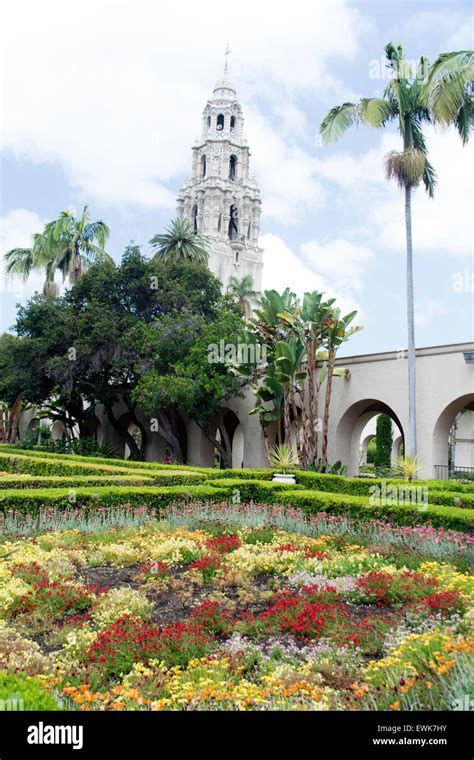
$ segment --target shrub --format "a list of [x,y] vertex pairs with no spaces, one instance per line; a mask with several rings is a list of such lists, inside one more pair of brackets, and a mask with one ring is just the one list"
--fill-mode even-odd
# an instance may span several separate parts
[[60,709],[56,701],[52,695],[46,692],[42,681],[36,677],[19,674],[9,674],[0,670],[0,700],[4,703],[8,703],[14,696],[16,700],[16,709],[32,711],[56,711]]
[[391,454],[393,438],[392,427],[392,420],[388,415],[384,414],[377,415],[376,426],[376,448],[374,464],[377,469],[386,467],[390,467],[391,459]]
[[74,500],[72,503],[70,490],[57,488],[49,489],[5,489],[0,494],[0,510],[6,511],[11,509],[28,512],[37,512],[44,507],[53,507],[66,509],[72,506],[81,506],[87,509],[93,509],[97,507],[130,506],[144,506],[148,509],[162,509],[169,504],[178,500],[186,501],[192,498],[204,501],[220,501],[228,495],[228,489],[213,487],[207,485],[185,486],[155,487],[151,486],[133,487],[112,486],[105,488],[76,488],[73,493]]

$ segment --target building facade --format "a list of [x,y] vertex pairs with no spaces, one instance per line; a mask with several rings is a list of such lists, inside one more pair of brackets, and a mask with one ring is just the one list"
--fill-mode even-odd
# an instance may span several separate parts
[[244,132],[244,122],[241,106],[237,99],[235,88],[226,71],[223,77],[216,82],[212,96],[207,102],[202,115],[201,133],[192,150],[192,177],[183,184],[177,198],[177,216],[187,220],[195,230],[208,238],[210,251],[209,267],[226,288],[232,275],[239,280],[248,275],[252,276],[253,290],[261,291],[262,263],[262,250],[258,244],[260,226],[261,204],[260,191],[250,173],[250,151]]

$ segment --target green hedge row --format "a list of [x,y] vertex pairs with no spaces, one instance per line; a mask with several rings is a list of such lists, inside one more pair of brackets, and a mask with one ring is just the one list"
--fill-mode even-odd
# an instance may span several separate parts
[[470,532],[474,530],[474,509],[468,509],[437,505],[429,505],[426,509],[422,507],[418,508],[412,505],[392,505],[380,506],[368,505],[364,497],[339,494],[324,491],[302,490],[289,494],[285,494],[284,504],[301,509],[308,513],[325,512],[336,515],[346,515],[364,520],[371,519],[377,519],[402,525],[412,525],[430,523],[433,527]]
[[419,508],[409,505],[395,505],[379,506],[369,505],[367,497],[323,491],[308,490],[300,485],[274,484],[267,481],[245,480],[241,478],[211,480],[203,485],[177,486],[132,486],[86,487],[74,488],[75,501],[71,503],[71,488],[4,489],[0,493],[0,511],[12,510],[34,512],[43,507],[69,508],[79,505],[88,508],[130,505],[134,507],[144,506],[160,510],[173,502],[192,500],[217,503],[222,501],[235,500],[237,490],[241,502],[254,501],[260,503],[298,507],[309,513],[325,511],[330,514],[346,515],[363,519],[375,518],[404,525],[410,525],[428,522],[435,526],[471,532],[474,527],[474,509],[452,507],[434,504]]
[[160,470],[160,469],[181,471],[185,470],[198,471],[204,471],[209,468],[201,468],[197,466],[189,465],[175,465],[156,462],[145,462],[116,458],[112,458],[66,454],[61,454],[53,452],[47,452],[37,448],[25,450],[11,444],[0,444],[0,455],[3,453],[15,456],[20,454],[36,458],[57,460],[59,462],[74,462],[95,464],[129,469]]
[[142,480],[150,478],[153,482],[161,484],[198,483],[206,480],[205,472],[181,469],[145,469],[106,465],[94,462],[82,462],[81,458],[70,460],[66,459],[58,460],[53,458],[33,457],[16,453],[11,455],[0,451],[0,468],[12,474],[26,474],[40,476],[84,476],[88,475],[92,476],[125,477],[131,476]]
[[[308,489],[313,487],[317,490],[365,496],[371,495],[374,486],[381,488],[384,482],[386,487],[393,485],[400,487],[410,487],[409,483],[401,479],[355,478],[351,478],[328,474],[295,470],[296,482],[304,484]],[[474,485],[457,483],[456,481],[432,480],[417,480],[412,483],[413,487],[428,487],[430,493],[439,490],[445,492],[453,492],[461,496],[463,493],[474,495]]]
[[40,488],[44,489],[55,488],[68,488],[72,489],[80,487],[96,486],[103,487],[115,485],[120,486],[133,486],[150,485],[154,484],[154,477],[129,475],[122,475],[114,477],[110,476],[79,475],[71,476],[61,476],[53,475],[49,476],[35,475],[13,475],[9,475],[0,477],[0,492],[5,489],[29,489]]
[[241,478],[219,478],[215,480],[208,480],[207,484],[212,487],[218,487],[227,488],[229,495],[235,500],[237,497],[241,503],[253,502],[272,503],[279,499],[286,499],[286,494],[296,490],[304,490],[304,486],[281,483],[273,483],[270,481],[261,481],[254,479],[245,480]]
[[128,506],[153,508],[159,510],[174,502],[194,500],[200,501],[217,502],[225,500],[229,494],[229,489],[213,487],[206,485],[195,486],[163,486],[153,487],[149,486],[131,487],[115,486],[96,488],[87,487],[74,489],[74,499],[72,503],[70,489],[59,488],[41,489],[5,489],[0,494],[0,511],[12,510],[22,512],[35,513],[42,507],[71,508],[80,506],[87,508]]
[[421,505],[386,505],[380,506],[369,504],[368,497],[324,491],[309,490],[300,485],[292,485],[262,481],[244,481],[238,478],[209,481],[209,485],[218,483],[229,488],[234,500],[236,496],[235,491],[239,492],[241,502],[252,501],[268,504],[279,504],[298,507],[309,513],[324,511],[333,514],[352,516],[362,519],[380,519],[403,525],[411,525],[429,522],[434,526],[466,531],[474,530],[474,509],[460,508],[435,504]]

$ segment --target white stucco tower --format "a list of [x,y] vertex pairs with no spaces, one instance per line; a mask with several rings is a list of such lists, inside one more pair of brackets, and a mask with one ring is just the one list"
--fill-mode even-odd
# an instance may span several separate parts
[[239,279],[251,274],[254,290],[261,291],[262,250],[258,245],[261,208],[260,193],[255,180],[249,176],[249,149],[243,131],[244,121],[240,104],[237,99],[235,87],[228,76],[226,67],[223,78],[218,80],[203,112],[201,137],[196,139],[193,149],[192,177],[184,183],[177,200],[177,214],[190,222],[196,230],[208,237],[210,244],[209,268],[222,282],[225,288],[233,275]]

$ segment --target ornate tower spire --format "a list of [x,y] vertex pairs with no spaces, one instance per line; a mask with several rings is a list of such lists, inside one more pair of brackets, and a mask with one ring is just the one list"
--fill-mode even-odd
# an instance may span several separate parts
[[193,147],[193,161],[192,178],[184,183],[177,200],[177,212],[179,217],[185,218],[200,232],[208,237],[210,244],[209,267],[226,288],[231,276],[242,277],[251,274],[254,290],[261,290],[262,250],[258,245],[261,206],[260,193],[256,183],[249,175],[249,150],[243,129],[244,123],[241,106],[237,99],[235,86],[229,77],[227,59],[231,49],[227,46],[225,54],[226,58],[223,76],[217,80],[212,94],[203,111],[201,135]]

